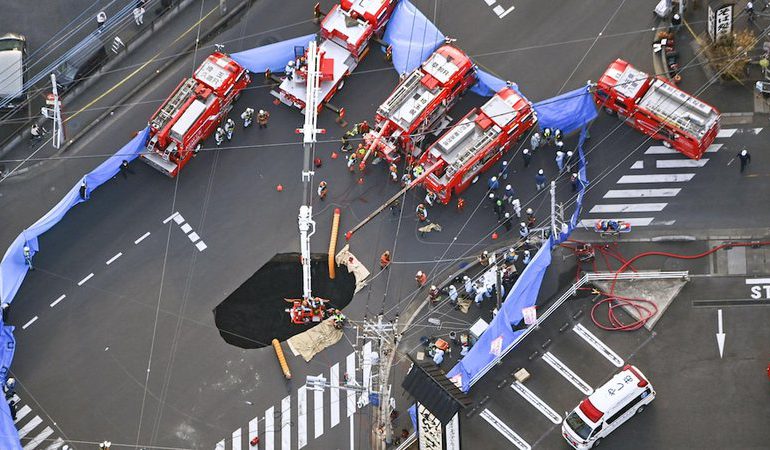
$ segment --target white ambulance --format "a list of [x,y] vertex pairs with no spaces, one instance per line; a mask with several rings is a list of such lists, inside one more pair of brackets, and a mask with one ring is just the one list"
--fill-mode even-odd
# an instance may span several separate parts
[[595,446],[604,438],[635,414],[643,411],[646,406],[654,399],[656,394],[654,388],[639,370],[634,365],[626,365],[623,370],[614,376],[605,384],[596,390],[592,395],[585,399],[570,413],[566,414],[566,418],[562,425],[562,435],[574,448],[580,450],[589,449]]

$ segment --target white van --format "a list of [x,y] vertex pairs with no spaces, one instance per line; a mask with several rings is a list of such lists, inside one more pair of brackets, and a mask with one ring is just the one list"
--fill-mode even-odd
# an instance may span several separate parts
[[562,424],[562,435],[574,448],[580,450],[589,449],[595,446],[605,437],[635,414],[643,411],[646,405],[653,401],[656,394],[654,388],[639,370],[634,365],[626,365],[623,369],[605,384],[596,390],[592,395],[585,399],[570,413],[565,413],[566,418]]
[[0,104],[5,104],[4,108],[14,108],[22,104],[26,97],[23,88],[25,76],[26,39],[23,35],[12,33],[7,33],[0,36]]

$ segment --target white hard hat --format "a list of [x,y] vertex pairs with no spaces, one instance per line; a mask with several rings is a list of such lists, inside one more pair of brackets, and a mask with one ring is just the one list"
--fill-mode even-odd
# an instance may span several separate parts
[[503,166],[507,166],[508,164],[508,162],[507,161],[503,161],[502,164]]
[[529,149],[526,149],[526,147],[523,151],[524,154],[529,154]]
[[422,271],[418,271],[416,275],[419,276],[423,275],[423,272]]
[[540,169],[538,172],[539,175],[543,175],[544,173],[543,169]]
[[532,214],[533,212],[532,208],[527,208],[526,211],[527,214]]
[[512,186],[509,184],[507,185],[506,185],[505,189],[508,190],[512,190]]
[[525,250],[524,253],[527,257],[528,256],[530,255],[530,251],[529,250]]
[[564,152],[561,151],[557,151],[556,154],[558,156],[564,156]]
[[438,288],[434,285],[431,285],[430,288],[431,290],[436,289]]
[[294,65],[294,61],[292,60],[288,62],[288,66],[293,67]]
[[571,151],[567,151],[567,156],[572,156],[573,154],[573,152]]
[[470,277],[466,275],[462,278],[466,281],[469,281],[470,279]]
[[520,225],[520,227],[524,228],[526,226],[524,222],[521,222]]
[[263,114],[266,112],[264,110],[260,110],[259,113],[259,114]]
[[486,251],[483,251],[483,255],[488,255],[488,251],[484,250]]
[[506,218],[510,218],[510,213],[508,213],[506,212],[504,216]]
[[490,199],[493,199],[494,197],[494,193],[490,193],[489,196]]
[[741,155],[746,156],[748,153],[746,149],[744,149],[741,151]]
[[493,181],[497,181],[497,177],[495,176],[494,176],[490,179]]

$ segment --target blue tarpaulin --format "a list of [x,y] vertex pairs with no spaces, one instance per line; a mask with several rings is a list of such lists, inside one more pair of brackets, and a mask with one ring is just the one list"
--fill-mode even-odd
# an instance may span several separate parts
[[596,118],[597,113],[592,94],[588,90],[586,86],[534,104],[534,107],[538,115],[538,120],[541,128],[561,129],[564,134],[569,134],[579,129]]
[[269,69],[274,72],[283,72],[287,62],[295,58],[294,47],[299,46],[306,47],[308,43],[316,38],[315,34],[307,35],[271,44],[236,53],[230,55],[232,59],[251,72],[259,73]]
[[401,0],[395,9],[387,25],[383,40],[392,47],[392,60],[394,67],[399,74],[409,73],[417,67],[435,51],[445,41],[445,35],[431,22],[411,3],[407,0]]
[[[0,379],[3,383],[7,378],[15,350],[15,339],[13,335],[14,326],[3,325],[0,334]],[[18,434],[11,416],[9,407],[6,402],[4,407],[0,407],[0,448],[11,450],[20,450],[21,446],[19,441]]]
[[[471,87],[471,91],[481,96],[490,97],[494,95],[499,90],[506,86],[507,82],[483,70],[477,68],[476,72],[477,78],[477,82]],[[519,93],[518,86],[512,83],[511,87]]]

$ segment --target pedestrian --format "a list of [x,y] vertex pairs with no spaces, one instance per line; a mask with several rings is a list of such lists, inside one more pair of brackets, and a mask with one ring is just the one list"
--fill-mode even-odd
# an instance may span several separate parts
[[564,162],[564,168],[567,173],[571,173],[573,168],[574,160],[574,152],[572,151],[568,151],[567,150],[566,155]]
[[355,171],[355,167],[357,160],[356,155],[355,153],[351,153],[347,158],[347,167],[349,171],[351,173]]
[[745,149],[742,149],[738,156],[740,160],[740,172],[742,175],[747,166],[751,161],[751,156],[747,149],[743,148]]
[[23,248],[23,255],[25,260],[25,264],[29,267],[29,270],[35,270],[33,265],[32,262],[32,255],[31,250],[29,246],[25,244]]
[[531,253],[529,250],[525,250],[523,256],[522,262],[526,267],[531,260]]
[[247,128],[252,124],[254,113],[255,112],[253,108],[247,107],[240,116],[243,121],[243,124],[244,128]]
[[395,163],[391,163],[389,167],[389,172],[391,180],[391,181],[395,183],[398,182],[398,168],[396,164]]
[[134,172],[129,169],[129,163],[128,161],[124,159],[121,163],[119,167],[119,171],[121,175],[122,175],[124,179],[127,179],[128,175],[129,172],[133,173]]
[[267,128],[270,115],[269,112],[268,112],[264,110],[260,110],[257,116],[257,121],[260,129],[261,128]]
[[101,33],[105,24],[107,20],[107,16],[105,12],[103,11],[99,11],[96,16],[97,26],[97,33]]
[[555,161],[559,171],[559,173],[562,173],[564,168],[564,158],[565,154],[561,151],[556,151]]
[[0,310],[2,314],[2,322],[4,323],[8,323],[9,319],[10,309],[10,304],[6,302],[3,302],[0,306]]
[[318,189],[318,194],[321,200],[324,201],[328,193],[328,189],[327,182],[322,180],[319,184]]
[[524,162],[524,168],[528,167],[531,161],[532,157],[530,150],[525,148],[522,153],[522,155]]
[[541,146],[542,140],[540,133],[536,132],[531,136],[531,137],[530,141],[533,153],[535,151]]
[[513,199],[514,191],[511,185],[509,184],[505,186],[505,187],[503,195],[503,201],[505,201],[509,202]]
[[133,15],[136,25],[140,27],[143,23],[143,18],[145,11],[144,7],[139,6],[133,9]]
[[477,258],[478,263],[483,267],[487,267],[489,264],[489,255],[488,251],[484,250]]
[[507,180],[508,176],[508,162],[504,160],[501,165],[501,168],[499,174],[499,178],[505,180]]
[[458,301],[458,297],[459,295],[457,290],[455,286],[451,284],[448,288],[448,296],[450,305],[455,306],[457,305]]
[[407,171],[402,175],[401,180],[401,186],[404,187],[408,186],[411,182],[411,176],[409,171]]
[[474,291],[473,283],[472,282],[471,278],[466,275],[466,276],[463,277],[465,293],[467,298],[471,298]]
[[216,145],[219,147],[221,145],[225,138],[225,131],[220,127],[218,127],[215,132],[215,139]]
[[42,137],[43,132],[42,132],[40,127],[36,124],[33,124],[30,129],[30,138],[31,142],[41,141]]
[[387,250],[382,253],[382,254],[380,258],[380,262],[381,270],[388,268],[391,262],[391,257],[390,252]]
[[529,230],[524,222],[521,222],[520,224],[520,228],[519,232],[522,239],[523,239],[527,238],[529,234]]
[[518,198],[514,199],[511,202],[513,210],[515,214],[518,219],[521,219],[521,206],[520,201]]
[[434,193],[429,191],[427,191],[425,197],[425,203],[430,207],[434,206],[434,203],[437,197],[438,196]]
[[465,204],[465,200],[463,198],[459,197],[458,196],[457,203],[457,210],[458,212],[462,212],[464,208]]
[[416,274],[415,279],[418,285],[418,287],[421,287],[425,285],[427,281],[427,276],[424,272],[420,271],[419,270]]
[[503,225],[506,231],[507,232],[508,232],[512,229],[512,225],[511,221],[512,219],[510,213],[506,212],[504,215]]
[[14,400],[12,398],[8,404],[10,411],[11,417],[14,422],[17,420],[17,412],[16,408],[17,402]]
[[497,199],[496,202],[494,210],[497,215],[497,219],[499,223],[500,222],[505,212],[505,204],[502,199]]
[[486,291],[481,283],[477,282],[474,286],[474,301],[477,306],[480,307],[484,299],[484,295]]
[[525,212],[526,212],[527,226],[531,228],[535,226],[536,222],[536,218],[532,209],[533,208],[527,208]]
[[539,169],[537,174],[535,177],[536,188],[538,192],[545,188],[547,180],[544,174],[544,170],[543,169]]
[[87,185],[85,180],[83,180],[80,187],[79,192],[80,199],[86,201],[88,197],[88,194]]
[[490,202],[493,206],[496,204],[496,197],[494,193],[490,193],[488,196],[488,198]]
[[554,141],[557,148],[561,148],[563,146],[562,135],[562,131],[558,128],[554,130]]
[[489,189],[495,191],[499,188],[499,184],[498,180],[496,176],[494,176],[489,179],[488,184]]
[[227,139],[229,142],[232,138],[233,133],[235,128],[235,122],[230,118],[228,118],[225,122],[224,127],[225,132],[226,132]]
[[6,401],[10,399],[15,395],[15,391],[16,381],[14,377],[8,377],[4,385],[3,386],[3,390],[5,397]]
[[579,181],[578,174],[573,172],[570,177],[570,181],[572,188],[572,192],[577,192],[579,184]]
[[418,219],[420,222],[424,222],[427,220],[428,214],[427,210],[424,204],[420,203],[416,208],[416,215]]

